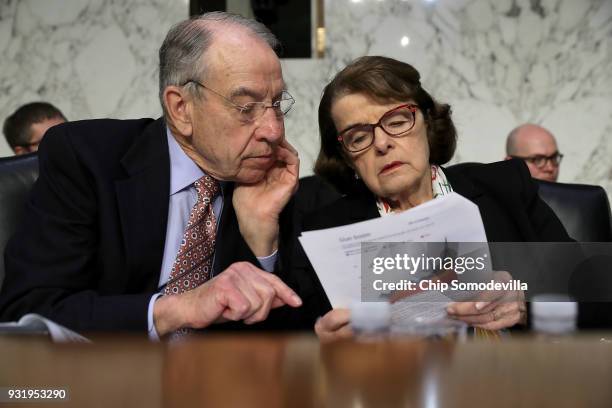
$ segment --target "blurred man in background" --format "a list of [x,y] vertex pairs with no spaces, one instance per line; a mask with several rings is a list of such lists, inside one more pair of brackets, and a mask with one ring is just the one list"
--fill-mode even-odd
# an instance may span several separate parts
[[66,122],[66,118],[59,109],[47,102],[33,102],[20,107],[4,121],[3,132],[8,143],[16,155],[20,155],[29,153],[36,152],[41,141],[46,132],[51,127]]
[[552,182],[556,182],[559,174],[559,166],[563,156],[558,150],[557,144],[555,138],[549,131],[542,127],[534,124],[524,124],[517,127],[510,132],[507,138],[506,145],[506,160],[513,158],[519,158],[525,160],[528,167],[533,178]]

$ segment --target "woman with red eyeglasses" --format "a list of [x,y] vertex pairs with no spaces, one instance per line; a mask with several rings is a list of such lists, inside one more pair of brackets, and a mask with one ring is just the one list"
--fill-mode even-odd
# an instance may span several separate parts
[[[454,191],[474,202],[480,209],[488,240],[502,242],[571,241],[557,217],[540,199],[524,162],[516,160],[457,168],[442,168],[453,156],[456,145],[456,133],[449,105],[439,103],[421,86],[419,73],[411,65],[385,57],[368,56],[357,59],[341,71],[325,88],[319,108],[319,121],[321,148],[314,171],[344,194],[342,198],[306,217],[303,222],[302,230],[313,230],[340,226],[404,211]],[[322,341],[352,336],[349,311],[345,309],[332,309],[311,265],[299,247],[293,268],[309,319]],[[498,330],[525,323],[526,313],[523,293],[507,291],[488,302],[463,302],[450,304],[447,309],[449,316],[486,330]]]

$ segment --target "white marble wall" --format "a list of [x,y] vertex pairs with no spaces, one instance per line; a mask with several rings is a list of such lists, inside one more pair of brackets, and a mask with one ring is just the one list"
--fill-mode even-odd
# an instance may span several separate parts
[[[2,121],[20,105],[37,100],[49,101],[58,107],[71,120],[103,117],[126,118],[159,116],[161,111],[157,97],[157,51],[170,26],[188,16],[188,0],[0,0],[0,117]],[[3,136],[0,142],[0,157],[12,154]]]
[[608,138],[612,131],[612,0],[327,0],[325,13],[328,47],[325,61],[285,61],[285,76],[298,102],[287,123],[288,135],[301,150],[302,174],[309,173],[318,149],[316,111],[322,87],[331,76],[352,59],[362,55],[385,55],[411,63],[421,72],[424,86],[437,98],[452,105],[459,134],[458,150],[454,160],[488,162],[503,159],[506,134],[517,124],[528,121],[542,124],[556,135],[561,151],[565,154],[559,181],[600,184],[612,193],[612,143]]
[[[346,63],[360,55],[387,55],[413,64],[422,73],[424,86],[437,98],[452,105],[459,132],[459,145],[455,161],[494,161],[503,158],[505,135],[518,123],[529,121],[543,124],[557,136],[561,151],[566,154],[559,180],[601,184],[612,193],[612,143],[606,140],[612,129],[612,0],[326,0],[325,7],[328,46],[325,60],[283,60],[285,79],[298,102],[286,121],[287,135],[300,151],[302,175],[310,174],[318,150],[317,109],[323,85]],[[2,120],[19,105],[34,100],[47,100],[59,106],[71,120],[100,117],[154,117],[160,114],[157,92],[157,51],[169,26],[187,16],[189,0],[0,0],[0,116]],[[0,137],[0,156],[9,155],[11,150]]]

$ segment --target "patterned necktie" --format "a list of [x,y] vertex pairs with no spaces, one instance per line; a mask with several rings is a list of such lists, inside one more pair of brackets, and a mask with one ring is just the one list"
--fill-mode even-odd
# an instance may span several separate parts
[[164,292],[166,295],[179,294],[193,289],[210,279],[215,244],[216,220],[213,213],[212,202],[219,190],[219,182],[206,174],[194,183],[197,193],[197,201],[190,213],[189,219],[174,263]]

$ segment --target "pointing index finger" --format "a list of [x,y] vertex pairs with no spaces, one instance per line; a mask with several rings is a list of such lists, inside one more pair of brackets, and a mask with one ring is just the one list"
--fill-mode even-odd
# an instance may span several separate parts
[[[262,275],[267,282],[272,286],[276,293],[276,297],[283,302],[283,303],[293,307],[298,307],[302,305],[302,301],[300,297],[279,278],[276,276],[268,272],[262,272]],[[275,299],[272,306],[277,307],[282,305]]]

